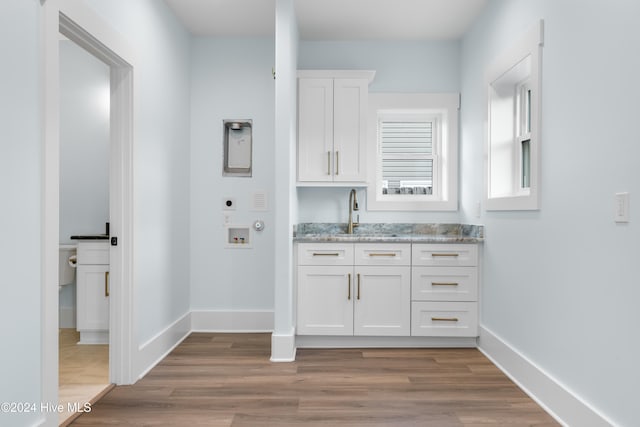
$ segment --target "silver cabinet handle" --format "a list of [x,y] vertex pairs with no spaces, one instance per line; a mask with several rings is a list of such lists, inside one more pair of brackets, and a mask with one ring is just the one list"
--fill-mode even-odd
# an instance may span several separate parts
[[351,273],[348,273],[348,300],[351,300]]
[[357,300],[360,300],[360,296],[361,284],[360,275],[358,272],[357,277]]
[[434,286],[457,286],[460,284],[453,282],[432,282],[431,285]]
[[331,175],[331,152],[329,151],[327,151],[327,175]]
[[335,175],[338,175],[339,173],[339,153],[337,150],[335,153],[335,163],[334,167],[335,171]]
[[458,318],[452,317],[451,318],[447,317],[431,317],[431,320],[434,321],[453,322],[458,322],[459,320]]
[[459,254],[457,253],[432,253],[431,256],[434,257],[459,257]]
[[335,257],[339,256],[339,253],[313,253],[312,256],[337,256]]
[[110,294],[109,289],[109,271],[106,271],[104,274],[104,295],[105,297],[109,297]]
[[397,256],[396,253],[369,253],[368,256],[371,257],[395,257]]

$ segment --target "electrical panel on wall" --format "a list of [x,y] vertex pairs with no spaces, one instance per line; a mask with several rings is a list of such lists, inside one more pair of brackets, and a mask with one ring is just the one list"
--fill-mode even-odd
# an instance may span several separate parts
[[240,120],[223,120],[224,127],[223,134],[223,176],[235,176],[252,177],[252,120],[248,119]]

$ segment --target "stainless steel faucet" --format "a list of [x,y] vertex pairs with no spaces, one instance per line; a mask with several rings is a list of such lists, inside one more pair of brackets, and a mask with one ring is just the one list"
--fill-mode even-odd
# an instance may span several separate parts
[[347,234],[353,234],[353,229],[359,225],[359,220],[353,221],[353,211],[358,211],[359,209],[356,194],[356,189],[351,189],[349,197],[349,217],[347,230]]

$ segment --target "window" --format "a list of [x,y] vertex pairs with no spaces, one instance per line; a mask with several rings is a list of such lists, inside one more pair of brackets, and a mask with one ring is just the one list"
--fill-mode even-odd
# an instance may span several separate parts
[[435,171],[437,164],[437,149],[434,138],[439,142],[437,135],[437,118],[424,115],[413,116],[400,114],[391,114],[380,117],[378,125],[379,133],[379,154],[381,158],[382,178],[382,194],[420,194],[429,195],[433,194]]
[[530,188],[531,159],[530,155],[531,137],[531,96],[532,92],[528,80],[516,86],[516,104],[517,108],[516,113],[516,123],[518,124],[516,132],[516,141],[519,146],[519,163],[520,193],[526,193]]
[[487,71],[488,89],[488,126],[486,158],[487,171],[486,192],[486,210],[534,210],[539,208],[539,184],[540,120],[540,60],[542,41],[542,20],[539,25],[532,29],[515,45],[492,64]]
[[369,174],[367,196],[367,206],[369,210],[457,210],[457,138],[459,94],[370,94],[369,98]]

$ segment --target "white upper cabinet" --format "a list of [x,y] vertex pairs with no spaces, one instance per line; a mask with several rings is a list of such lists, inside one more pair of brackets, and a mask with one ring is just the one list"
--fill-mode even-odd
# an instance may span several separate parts
[[348,185],[352,183],[364,183],[366,179],[366,119],[368,107],[368,86],[375,73],[368,71],[298,71],[298,183],[302,185]]

